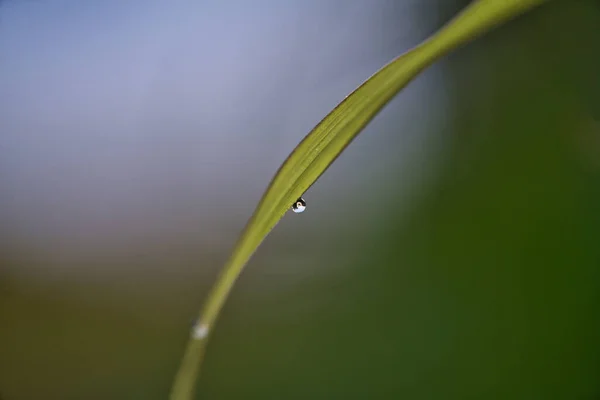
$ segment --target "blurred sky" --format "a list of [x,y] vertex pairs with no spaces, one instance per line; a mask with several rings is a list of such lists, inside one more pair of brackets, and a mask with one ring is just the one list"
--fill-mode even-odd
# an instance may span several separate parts
[[[341,99],[386,62],[430,34],[441,16],[433,1],[316,1],[290,2],[268,1],[249,2],[131,0],[118,2],[53,0],[27,1],[8,0],[0,7],[0,210],[2,242],[13,253],[40,251],[45,261],[58,260],[53,269],[36,263],[19,263],[19,275],[34,267],[36,274],[61,271],[82,251],[87,259],[91,248],[115,248],[165,242],[168,238],[207,247],[207,251],[228,251],[276,169],[298,142]],[[437,122],[430,118],[419,118],[444,103],[441,77],[432,70],[405,91],[322,180],[321,187],[308,196],[310,214],[319,208],[333,219],[346,219],[352,208],[366,207],[358,199],[365,193],[384,188],[377,178],[393,165],[421,163],[433,146],[426,146],[428,126]],[[421,168],[406,168],[406,182],[412,180]],[[89,275],[90,271],[77,268],[67,273]],[[327,197],[338,205],[326,208]],[[377,152],[377,163],[370,159]],[[102,270],[111,270],[110,262]]]

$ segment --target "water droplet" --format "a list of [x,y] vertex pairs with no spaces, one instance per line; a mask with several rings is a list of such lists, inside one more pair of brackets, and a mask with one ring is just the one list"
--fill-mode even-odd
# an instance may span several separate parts
[[292,205],[292,210],[296,213],[302,213],[306,208],[306,201],[301,197],[299,197]]
[[200,323],[196,323],[193,328],[192,333],[192,337],[195,339],[202,339],[206,337],[208,333],[209,330],[207,325],[205,324]]

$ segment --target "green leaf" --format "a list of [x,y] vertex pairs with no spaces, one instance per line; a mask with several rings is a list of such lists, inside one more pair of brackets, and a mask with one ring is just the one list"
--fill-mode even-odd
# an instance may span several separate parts
[[316,126],[294,150],[282,165],[264,194],[235,247],[233,252],[212,290],[189,341],[170,396],[170,400],[191,400],[209,335],[213,329],[218,315],[235,281],[250,258],[267,235],[301,195],[319,178],[359,133],[394,96],[424,69],[451,51],[500,24],[548,0],[479,0],[473,2],[461,13],[426,41],[395,59],[375,74],[349,95]]

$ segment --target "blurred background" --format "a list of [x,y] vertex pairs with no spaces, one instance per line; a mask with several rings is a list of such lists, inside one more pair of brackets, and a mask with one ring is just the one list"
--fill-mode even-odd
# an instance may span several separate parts
[[[555,0],[460,49],[423,73],[391,102],[304,197],[309,205],[303,215],[287,214],[248,265],[225,308],[208,349],[197,399],[600,399],[600,79],[600,3],[595,0]],[[389,60],[423,40],[470,2],[465,0],[190,1],[129,0],[120,2],[57,0],[5,0],[0,3],[0,392],[3,400],[43,399],[166,399],[193,320],[217,274],[277,168],[309,130],[347,94]]]

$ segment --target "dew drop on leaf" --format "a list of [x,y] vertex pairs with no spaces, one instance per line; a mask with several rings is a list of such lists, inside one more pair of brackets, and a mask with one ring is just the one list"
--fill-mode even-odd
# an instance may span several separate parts
[[302,213],[306,208],[306,201],[301,197],[299,197],[292,205],[292,210],[296,213]]
[[198,340],[203,339],[207,336],[208,332],[208,326],[197,321],[192,328],[192,336],[193,338]]

